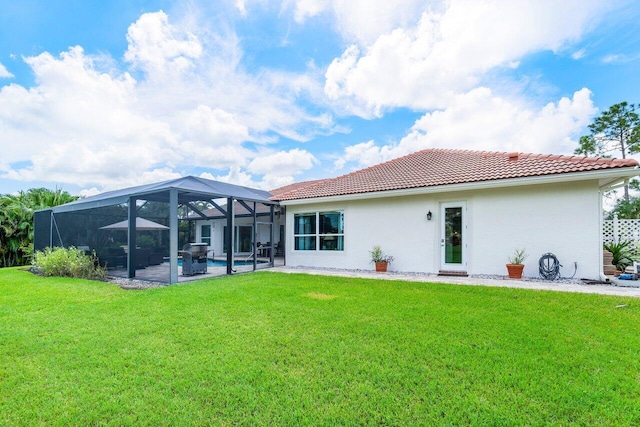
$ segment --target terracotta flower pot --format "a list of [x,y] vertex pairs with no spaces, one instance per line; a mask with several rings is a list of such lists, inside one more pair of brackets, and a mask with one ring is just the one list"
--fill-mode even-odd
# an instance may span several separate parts
[[384,261],[377,261],[379,262],[375,262],[376,272],[386,272],[387,270],[388,262]]
[[518,279],[522,278],[523,268],[524,270],[524,265],[522,264],[506,264],[506,265],[508,272],[508,277],[514,279]]

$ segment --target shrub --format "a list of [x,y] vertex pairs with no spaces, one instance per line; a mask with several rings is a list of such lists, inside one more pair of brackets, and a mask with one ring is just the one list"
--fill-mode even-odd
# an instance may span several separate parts
[[37,251],[34,257],[32,271],[45,276],[55,276],[81,278],[102,280],[106,279],[106,269],[99,266],[95,253],[87,255],[84,250],[73,248],[75,247],[63,248],[57,247],[55,248],[47,248],[43,251]]
[[155,249],[157,245],[157,240],[150,236],[146,235],[142,235],[137,238],[137,246],[144,248]]

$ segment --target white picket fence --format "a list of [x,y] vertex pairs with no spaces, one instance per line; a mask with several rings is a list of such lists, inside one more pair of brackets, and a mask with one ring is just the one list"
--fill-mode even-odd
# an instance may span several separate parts
[[640,219],[618,219],[615,214],[613,220],[603,220],[603,242],[607,243],[612,242],[616,242],[629,240],[637,242],[640,242]]

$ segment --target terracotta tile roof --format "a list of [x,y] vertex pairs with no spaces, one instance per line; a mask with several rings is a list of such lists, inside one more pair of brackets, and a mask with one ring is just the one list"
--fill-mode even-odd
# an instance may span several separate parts
[[579,156],[551,155],[442,149],[427,149],[335,178],[301,183],[299,187],[274,193],[272,200],[292,200],[385,191],[507,179],[590,171],[638,166],[638,162],[632,159],[590,158]]
[[273,195],[272,200],[282,200],[279,198],[290,192],[292,192],[324,182],[330,179],[320,179],[318,180],[312,180],[295,183],[275,189],[268,191]]

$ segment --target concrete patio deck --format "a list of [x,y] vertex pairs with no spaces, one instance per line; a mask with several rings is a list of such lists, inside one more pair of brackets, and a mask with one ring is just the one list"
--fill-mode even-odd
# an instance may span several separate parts
[[[168,284],[170,275],[169,268],[169,264],[165,262],[161,264],[148,266],[137,270],[135,279],[140,280],[164,283]],[[207,278],[222,276],[226,275],[226,266],[223,267],[209,266],[206,273],[201,273],[188,276],[182,275],[182,268],[178,267],[178,283],[182,283]],[[108,277],[127,278],[128,272],[125,268],[116,268],[114,269],[109,269],[107,273]],[[235,265],[234,269],[240,273],[253,271],[253,264],[247,265]],[[257,270],[262,270],[268,268],[265,264],[269,262],[267,258],[258,258],[258,265]],[[277,256],[274,260],[274,266],[282,266],[285,261]],[[246,261],[246,257],[238,257],[236,261]]]

